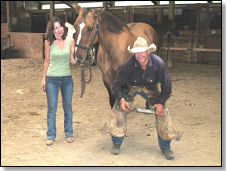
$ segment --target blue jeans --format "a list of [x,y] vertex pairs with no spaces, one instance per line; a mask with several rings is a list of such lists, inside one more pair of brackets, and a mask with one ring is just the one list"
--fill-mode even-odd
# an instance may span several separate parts
[[69,137],[73,136],[72,119],[72,102],[73,86],[73,82],[71,74],[70,76],[53,77],[49,76],[46,77],[46,87],[47,105],[48,109],[47,114],[47,138],[50,139],[55,140],[56,136],[56,113],[57,109],[58,95],[59,88],[60,86],[62,97],[62,104],[64,112],[64,125],[65,137]]
[[[158,144],[161,150],[162,149],[170,149],[171,147],[170,146],[171,140],[163,140],[158,134]],[[113,145],[114,144],[122,144],[122,143],[124,139],[124,137],[116,137],[112,136]]]
[[[158,144],[161,149],[170,149],[171,140],[163,140],[158,134]],[[112,140],[113,144],[119,144],[121,145],[124,139],[124,137],[116,137],[112,136]],[[139,91],[141,92],[136,91],[135,93],[134,91],[133,97],[134,97],[138,94],[140,95],[147,100],[148,100],[148,96],[147,95],[144,91]]]

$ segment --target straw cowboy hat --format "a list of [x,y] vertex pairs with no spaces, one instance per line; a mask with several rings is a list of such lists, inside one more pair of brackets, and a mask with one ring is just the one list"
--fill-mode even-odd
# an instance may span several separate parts
[[143,52],[147,50],[150,50],[150,52],[155,52],[156,50],[156,46],[153,42],[151,45],[148,45],[147,40],[142,37],[137,37],[137,40],[135,41],[132,49],[131,50],[129,45],[128,47],[128,51],[132,53]]

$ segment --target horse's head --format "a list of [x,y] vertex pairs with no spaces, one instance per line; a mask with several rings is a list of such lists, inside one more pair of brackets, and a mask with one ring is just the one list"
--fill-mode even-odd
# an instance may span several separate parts
[[78,62],[83,63],[85,60],[87,56],[87,54],[90,49],[98,40],[98,17],[100,13],[101,9],[85,8],[80,8],[78,5],[76,9],[77,11],[78,9],[78,16],[74,24],[74,26],[76,30],[76,34],[74,35],[75,45],[76,46],[75,51],[75,58],[76,58]]

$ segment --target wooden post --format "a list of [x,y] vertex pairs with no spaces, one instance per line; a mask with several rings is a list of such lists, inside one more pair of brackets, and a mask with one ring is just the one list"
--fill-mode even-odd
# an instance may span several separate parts
[[[127,7],[126,18],[126,23],[131,23],[133,21],[132,8],[133,7],[129,6]],[[131,15],[132,15],[132,16],[131,17]],[[132,21],[131,22],[131,20],[132,20]]]
[[193,51],[192,52],[193,44],[193,35],[194,37],[193,33],[194,34],[192,30],[191,35],[192,36],[187,39],[190,44],[190,48],[187,49],[189,50],[186,50],[184,54],[186,63],[192,63],[192,59]]
[[[194,38],[193,36],[193,40],[192,44],[193,43],[191,48],[193,49],[194,48],[199,48],[199,45],[198,32],[195,32],[195,34],[193,34]],[[196,30],[199,30],[200,28],[200,9],[197,9],[196,12]],[[198,53],[197,51],[193,51],[192,49],[192,63],[197,63],[198,61]]]
[[[163,35],[160,31],[158,35],[159,35],[158,39],[159,37],[159,44],[157,46],[159,47],[157,47],[159,55],[160,56],[162,56],[163,52],[162,54],[162,50],[163,49],[159,48],[163,46]],[[163,9],[159,8],[157,10],[157,23],[161,24],[162,22],[162,10]]]
[[129,19],[130,15],[129,12],[130,14],[130,7],[128,7],[130,6],[126,7],[124,11],[125,15],[125,22],[126,24],[129,23]]
[[107,12],[107,6],[108,8],[107,2],[108,1],[103,1],[103,7]]
[[207,42],[208,36],[209,32],[208,34],[210,23],[210,19],[209,8],[209,4],[208,2],[206,9],[206,18],[205,33],[205,48],[207,48]]
[[[192,50],[192,54],[193,56],[192,55],[193,58],[192,63],[197,63],[198,61],[198,53],[199,52],[195,51]],[[198,42],[199,44],[198,38],[196,35],[194,38],[193,47],[191,48],[193,49],[194,48],[199,48],[198,45],[199,47]]]
[[134,8],[130,6],[129,15],[129,23],[133,22],[133,14]]
[[169,14],[168,18],[169,20],[173,20],[174,18],[174,1],[169,1]]
[[68,22],[68,13],[66,9],[64,12],[65,20],[65,22]]
[[49,12],[47,12],[49,11],[45,12],[46,16],[46,24],[49,20]]
[[157,10],[157,22],[161,22],[162,20],[162,10],[163,9],[159,8]]
[[191,49],[190,58],[190,62],[193,63],[193,56],[194,52],[193,54],[193,48],[195,44],[193,43],[195,43],[194,40],[194,31],[192,30],[191,44]]
[[55,3],[54,2],[56,1],[50,1],[50,20],[54,15],[54,5]]
[[199,9],[197,9],[196,12],[196,30],[199,30],[200,26],[200,14],[201,10]]
[[6,1],[6,8],[7,18],[8,28],[8,32],[11,32],[11,17],[10,13],[11,15],[10,8],[10,1]]
[[[173,20],[174,18],[174,1],[169,1],[169,14],[168,18],[169,20]],[[172,67],[173,65],[173,51],[169,50],[168,52],[168,56],[167,65],[168,67]],[[174,42],[172,41],[168,41],[168,45],[169,43],[168,47],[173,47]]]

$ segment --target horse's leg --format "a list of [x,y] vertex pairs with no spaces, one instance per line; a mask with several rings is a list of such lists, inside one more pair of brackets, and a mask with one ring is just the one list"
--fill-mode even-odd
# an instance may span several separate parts
[[108,64],[108,54],[104,52],[104,51],[100,44],[99,44],[97,56],[97,63],[99,67],[102,72],[102,78],[105,86],[108,92],[109,96],[109,100],[111,108],[112,109],[115,103],[116,98],[114,94],[112,92],[112,81],[109,75],[110,72],[112,68],[110,67],[109,69],[110,64]]
[[110,87],[107,82],[103,79],[104,84],[107,90],[109,95],[109,99],[111,108],[112,109],[115,103],[116,98],[114,94],[112,92],[110,88]]
[[115,103],[116,97],[112,90],[113,81],[116,75],[116,72],[112,69],[112,65],[109,70],[105,73],[103,73],[103,81],[106,87],[109,94],[109,97],[111,109],[112,109]]

